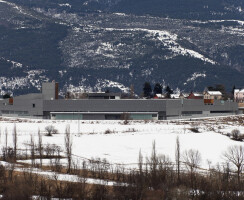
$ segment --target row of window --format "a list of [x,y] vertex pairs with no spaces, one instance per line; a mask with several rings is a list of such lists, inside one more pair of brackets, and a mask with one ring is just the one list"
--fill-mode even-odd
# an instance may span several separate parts
[[28,111],[16,111],[8,110],[4,110],[3,109],[2,114],[11,114],[24,115],[28,115]]
[[202,111],[182,111],[182,115],[191,115],[202,114]]

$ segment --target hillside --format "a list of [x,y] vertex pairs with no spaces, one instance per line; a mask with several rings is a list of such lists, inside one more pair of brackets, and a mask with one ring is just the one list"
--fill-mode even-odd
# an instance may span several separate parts
[[142,90],[143,82],[148,81],[153,83],[159,82],[164,85],[169,85],[174,89],[178,88],[185,91],[202,90],[206,86],[218,84],[224,84],[229,91],[233,85],[240,87],[244,85],[243,79],[244,67],[243,53],[244,35],[244,25],[242,7],[244,6],[242,1],[205,1],[203,6],[200,0],[193,3],[189,0],[183,2],[181,6],[174,6],[177,2],[156,1],[129,1],[125,0],[109,1],[73,1],[68,3],[64,1],[38,1],[18,0],[2,1],[0,3],[0,54],[1,90],[2,94],[8,91],[20,94],[39,90],[41,81],[54,80],[60,83],[61,95],[68,90],[103,90],[109,88],[115,91],[121,89],[126,93],[132,83],[138,95]]

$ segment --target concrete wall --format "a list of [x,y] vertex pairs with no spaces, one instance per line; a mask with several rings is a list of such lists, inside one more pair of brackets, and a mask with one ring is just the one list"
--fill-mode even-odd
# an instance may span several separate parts
[[[43,114],[43,100],[41,99],[25,99],[19,98],[21,99],[15,99],[14,97],[13,103],[12,105],[8,104],[8,100],[4,101],[1,102],[0,107],[1,113],[2,115],[15,116],[21,115],[34,116],[42,116]],[[21,114],[22,113],[24,114]]]
[[164,100],[107,100],[99,99],[101,100],[87,99],[81,99],[77,100],[56,100],[52,101],[50,100],[44,101],[44,108],[43,106],[44,111],[53,112],[154,112],[165,111],[166,109],[166,101]]
[[[203,99],[199,100],[187,99],[157,99],[147,100],[143,99],[135,100],[106,100],[102,99],[96,100],[83,99],[75,100],[66,100],[62,99],[58,100],[42,100],[45,99],[42,94],[30,94],[17,97],[15,97],[13,101],[13,105],[9,105],[8,100],[2,100],[0,103],[0,109],[2,114],[9,112],[14,115],[25,111],[25,115],[34,116],[43,116],[49,118],[50,116],[50,112],[84,112],[83,117],[87,119],[106,119],[105,112],[112,112],[129,113],[138,112],[141,114],[149,112],[154,112],[159,115],[155,118],[161,119],[179,118],[192,116],[201,117],[219,115],[234,114],[238,112],[238,106],[236,102],[227,101],[215,100],[213,105],[205,105]],[[101,114],[99,113],[86,115],[86,112],[101,112]],[[148,117],[142,116],[142,118]]]
[[[44,101],[44,111],[49,112],[157,112],[158,114],[157,118],[161,120],[165,119],[176,118],[185,118],[190,116],[203,117],[221,115],[233,114],[237,113],[238,109],[236,102],[227,101],[215,100],[213,105],[208,105],[204,104],[204,100],[182,99],[144,100],[140,99],[138,100],[68,100],[48,101]],[[100,117],[93,115],[95,117],[92,119],[100,118]],[[89,119],[93,118],[89,115]]]
[[42,91],[43,99],[46,100],[51,100],[58,99],[57,95],[58,95],[57,93],[58,87],[57,83],[53,82],[43,82],[42,85]]

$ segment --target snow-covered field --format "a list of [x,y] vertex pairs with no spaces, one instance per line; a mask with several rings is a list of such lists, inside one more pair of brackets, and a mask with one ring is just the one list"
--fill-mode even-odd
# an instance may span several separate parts
[[[36,142],[38,141],[38,130],[39,128],[43,136],[43,144],[54,144],[61,147],[64,155],[64,134],[66,126],[69,124],[72,133],[73,147],[72,151],[74,160],[83,161],[83,159],[97,158],[106,159],[112,164],[125,164],[126,167],[136,167],[140,148],[144,158],[151,155],[153,141],[156,141],[156,150],[158,154],[163,154],[167,156],[174,162],[175,155],[176,137],[179,137],[181,147],[181,151],[192,149],[196,149],[200,151],[202,159],[201,167],[208,168],[209,160],[213,165],[224,162],[222,154],[230,146],[243,144],[243,143],[232,140],[224,134],[230,133],[234,129],[239,129],[242,134],[244,131],[244,127],[239,123],[235,123],[235,119],[228,123],[224,117],[218,119],[191,121],[132,121],[128,124],[124,126],[123,121],[61,121],[25,119],[19,120],[12,118],[3,118],[0,122],[1,133],[0,141],[1,147],[6,144],[6,129],[8,136],[8,146],[13,146],[12,141],[12,134],[14,125],[16,125],[18,138],[17,149],[27,149],[32,134]],[[60,132],[50,137],[46,136],[45,126],[52,125]],[[189,128],[198,126],[200,133],[193,133]],[[104,132],[110,132],[107,134]]]

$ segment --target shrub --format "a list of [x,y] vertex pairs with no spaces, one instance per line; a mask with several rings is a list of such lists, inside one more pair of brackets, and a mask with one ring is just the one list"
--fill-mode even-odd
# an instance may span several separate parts
[[235,129],[231,131],[232,138],[235,140],[239,140],[237,141],[243,140],[241,138],[240,131],[237,129]]
[[199,129],[197,128],[199,127],[193,127],[188,130],[190,130],[195,133],[200,133]]
[[55,126],[52,125],[48,125],[50,126],[46,126],[45,129],[47,132],[46,136],[52,136],[52,134],[58,134],[58,130],[53,127]]
[[126,125],[128,124],[130,119],[131,119],[130,114],[125,112],[125,114],[124,112],[121,116],[121,120],[124,120],[123,124]]
[[113,132],[109,129],[108,129],[106,130],[105,130],[104,134],[109,134]]
[[58,134],[58,130],[57,129],[53,129],[53,134]]

